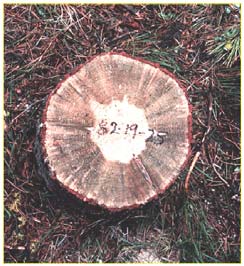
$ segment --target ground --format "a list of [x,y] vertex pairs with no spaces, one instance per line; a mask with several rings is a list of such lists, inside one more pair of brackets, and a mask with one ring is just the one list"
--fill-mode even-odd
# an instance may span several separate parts
[[[4,246],[5,262],[196,262],[240,262],[240,50],[240,7],[235,5],[55,5],[4,5],[4,57],[5,61],[4,120],[4,176],[4,203]],[[157,199],[137,209],[114,214],[96,207],[80,202],[61,191],[53,189],[38,175],[33,148],[36,137],[36,126],[40,118],[47,97],[61,79],[78,65],[84,63],[93,56],[106,51],[125,52],[157,63],[175,74],[186,88],[193,108],[193,130],[192,155],[187,166],[173,185]],[[189,174],[189,189],[186,193],[184,182]],[[195,157],[195,162],[192,173],[188,172]]]

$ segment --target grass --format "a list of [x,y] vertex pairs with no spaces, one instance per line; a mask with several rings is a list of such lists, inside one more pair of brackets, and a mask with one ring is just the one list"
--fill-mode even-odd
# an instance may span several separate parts
[[[5,5],[5,46],[4,53],[5,63],[4,118],[5,122],[4,141],[5,208],[4,217],[5,242],[4,258],[5,262],[131,262],[141,261],[182,262],[240,262],[240,9],[235,5],[74,5]],[[193,108],[193,126],[192,159],[198,149],[208,124],[209,114],[210,91],[213,97],[209,134],[201,148],[201,154],[191,175],[189,193],[185,194],[184,181],[189,169],[189,164],[183,171],[175,183],[157,199],[137,209],[114,214],[78,201],[63,191],[50,191],[43,180],[38,176],[33,151],[33,146],[36,135],[36,125],[41,116],[46,98],[60,80],[76,66],[87,61],[90,57],[105,51],[125,52],[157,63],[175,74],[186,88]]]

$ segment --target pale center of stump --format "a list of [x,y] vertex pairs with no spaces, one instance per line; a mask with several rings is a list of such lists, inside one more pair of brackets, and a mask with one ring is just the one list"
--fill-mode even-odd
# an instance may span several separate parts
[[146,148],[146,144],[145,140],[151,135],[146,117],[143,110],[128,102],[126,95],[122,101],[114,100],[108,105],[98,103],[94,100],[90,100],[90,106],[95,118],[95,123],[94,127],[90,128],[92,141],[98,145],[106,160],[124,163],[129,163],[132,158],[137,156]]

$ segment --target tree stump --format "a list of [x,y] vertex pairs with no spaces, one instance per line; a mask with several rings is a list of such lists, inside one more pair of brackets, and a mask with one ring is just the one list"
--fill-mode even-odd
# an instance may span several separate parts
[[87,63],[81,66],[73,73],[65,78],[48,98],[42,119],[42,126],[40,134],[43,158],[48,167],[50,177],[57,180],[62,186],[82,200],[93,203],[114,211],[136,207],[147,202],[166,190],[176,179],[190,154],[191,130],[191,109],[186,96],[186,92],[172,74],[156,65],[137,58],[133,58],[125,54],[107,53],[95,57]]

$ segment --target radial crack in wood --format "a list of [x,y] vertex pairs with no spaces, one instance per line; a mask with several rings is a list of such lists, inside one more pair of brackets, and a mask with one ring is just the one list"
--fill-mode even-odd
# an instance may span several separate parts
[[185,90],[172,74],[156,65],[137,58],[133,58],[125,54],[107,53],[95,57],[61,82],[49,97],[47,101],[42,120],[43,126],[40,133],[43,159],[48,166],[50,177],[59,181],[61,185],[81,199],[102,206],[112,211],[116,211],[136,207],[149,201],[165,191],[175,180],[184,166],[190,154],[191,130],[191,107],[188,101]]

